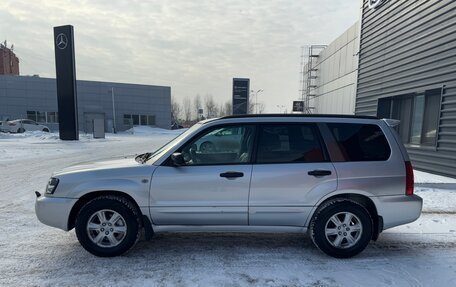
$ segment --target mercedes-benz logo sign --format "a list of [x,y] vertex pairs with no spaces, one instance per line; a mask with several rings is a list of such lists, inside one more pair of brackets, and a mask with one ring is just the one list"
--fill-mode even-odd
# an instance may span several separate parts
[[62,50],[66,48],[68,44],[68,40],[65,34],[61,33],[57,35],[56,40],[56,45],[59,49],[63,49]]
[[369,7],[370,9],[374,9],[378,7],[386,1],[384,0],[368,0]]

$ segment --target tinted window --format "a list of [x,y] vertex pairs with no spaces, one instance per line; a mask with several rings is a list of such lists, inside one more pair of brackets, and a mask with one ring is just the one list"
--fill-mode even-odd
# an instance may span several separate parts
[[312,125],[305,124],[271,125],[261,125],[259,138],[257,160],[258,163],[292,163],[315,162],[320,162],[325,161],[324,155],[321,144],[317,135],[315,127]]
[[386,138],[379,126],[368,124],[356,124],[334,123],[327,124],[335,139],[346,161],[383,161],[388,159],[390,155],[390,148]]
[[186,145],[182,150],[183,157],[187,165],[227,164],[245,163],[250,162],[254,136],[254,126],[225,126],[223,127],[217,127],[209,129]]

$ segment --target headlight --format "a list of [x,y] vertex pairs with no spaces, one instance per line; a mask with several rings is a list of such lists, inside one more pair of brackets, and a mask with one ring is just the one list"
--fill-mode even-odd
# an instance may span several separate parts
[[60,181],[56,178],[51,177],[48,182],[45,193],[48,194],[52,194],[54,193],[57,186],[59,182]]

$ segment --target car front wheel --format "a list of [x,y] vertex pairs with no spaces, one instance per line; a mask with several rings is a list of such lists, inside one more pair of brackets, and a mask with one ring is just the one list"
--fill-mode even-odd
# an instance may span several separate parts
[[115,196],[104,196],[93,199],[83,206],[77,215],[75,227],[77,237],[82,246],[89,252],[97,256],[104,257],[111,257],[120,255],[128,251],[135,245],[139,238],[140,234],[140,218],[138,212],[132,203],[124,198]]
[[311,222],[310,227],[311,237],[315,245],[322,251],[331,256],[338,258],[348,258],[357,255],[365,249],[372,237],[373,225],[372,219],[366,208],[354,201],[343,199],[335,199],[323,204],[317,211]]

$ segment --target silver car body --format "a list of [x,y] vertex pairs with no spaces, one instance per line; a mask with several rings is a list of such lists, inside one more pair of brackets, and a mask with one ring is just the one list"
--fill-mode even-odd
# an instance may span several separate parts
[[[367,118],[333,117],[247,117],[243,118],[225,118],[198,123],[155,153],[151,159],[144,164],[139,163],[132,159],[116,160],[76,166],[65,169],[52,176],[60,180],[55,193],[38,197],[36,203],[36,213],[41,222],[67,231],[73,227],[69,219],[71,211],[80,198],[94,192],[107,191],[121,192],[132,198],[146,217],[151,221],[154,232],[171,231],[268,231],[302,232],[306,231],[313,214],[319,205],[327,199],[339,195],[356,195],[366,197],[372,201],[383,224],[379,231],[416,220],[421,215],[422,199],[415,195],[405,195],[405,187],[406,175],[404,162],[409,160],[408,155],[393,128],[389,126],[387,121]],[[316,123],[323,135],[325,126],[320,123],[362,123],[379,125],[391,147],[391,155],[387,161],[365,162],[340,162],[273,164],[254,164],[195,166],[171,166],[164,164],[174,152],[203,130],[219,125],[245,123]],[[306,175],[309,170],[323,169],[332,171],[331,176],[317,177]],[[221,173],[230,171],[242,172],[245,176],[233,179],[219,177]],[[331,159],[338,158],[337,152],[328,148]]]

